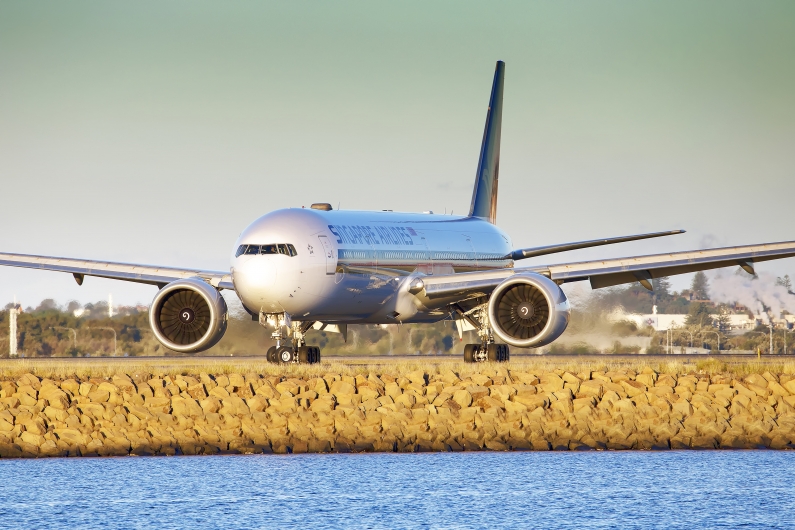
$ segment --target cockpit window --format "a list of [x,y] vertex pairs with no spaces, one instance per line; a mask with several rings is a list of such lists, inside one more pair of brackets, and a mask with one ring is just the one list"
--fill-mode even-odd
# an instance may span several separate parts
[[265,255],[272,254],[280,254],[292,257],[297,256],[297,252],[295,248],[292,244],[266,244],[264,245],[240,245],[236,251],[235,256],[238,257],[244,254],[249,255],[256,255],[260,254]]

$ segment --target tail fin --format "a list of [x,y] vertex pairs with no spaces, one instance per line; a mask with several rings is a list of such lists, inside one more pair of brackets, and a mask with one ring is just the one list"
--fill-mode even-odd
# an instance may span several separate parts
[[497,61],[487,115],[471,205],[469,215],[484,218],[493,224],[496,220],[498,181],[503,92],[505,65],[504,61]]

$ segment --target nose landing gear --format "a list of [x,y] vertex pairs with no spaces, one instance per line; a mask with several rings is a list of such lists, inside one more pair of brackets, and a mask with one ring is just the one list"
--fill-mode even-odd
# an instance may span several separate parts
[[[272,363],[301,363],[312,364],[319,363],[321,359],[320,348],[313,346],[306,346],[304,334],[314,323],[313,321],[305,322],[291,321],[289,315],[283,314],[270,315],[260,314],[260,324],[264,326],[269,325],[276,327],[271,336],[276,342],[276,346],[271,346],[266,353],[266,360]],[[282,344],[286,341],[283,332],[283,328],[289,328],[288,332],[291,337],[290,344]]]

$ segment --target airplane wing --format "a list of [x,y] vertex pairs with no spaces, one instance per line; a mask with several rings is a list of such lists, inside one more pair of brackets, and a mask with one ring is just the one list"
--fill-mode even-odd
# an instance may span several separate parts
[[669,231],[652,233],[584,241],[515,250],[511,253],[510,258],[514,260],[518,260],[579,249],[639,240],[660,237],[685,233],[685,230],[673,230]]
[[511,269],[423,277],[415,279],[410,288],[411,292],[419,293],[424,290],[424,296],[431,300],[460,296],[466,298],[489,294],[498,284],[508,277],[525,272],[534,272],[546,276],[559,283],[589,280],[593,289],[635,282],[639,282],[648,289],[652,288],[650,280],[661,277],[732,266],[739,266],[750,273],[754,273],[753,263],[786,258],[795,256],[795,241],[782,242],[632,257]]
[[186,269],[148,265],[122,263],[33,255],[0,253],[0,265],[47,270],[70,273],[74,276],[77,283],[81,285],[85,276],[92,276],[155,285],[161,287],[175,280],[192,277],[200,277],[212,285],[220,289],[234,290],[229,272],[192,269]]

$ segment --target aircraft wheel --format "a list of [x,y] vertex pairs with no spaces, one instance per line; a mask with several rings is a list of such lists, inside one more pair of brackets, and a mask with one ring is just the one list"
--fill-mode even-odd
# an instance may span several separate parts
[[510,350],[508,345],[502,345],[503,347],[503,361],[505,361],[506,362],[510,360]]
[[313,347],[314,353],[312,360],[309,362],[314,363],[320,363],[321,359],[321,351],[319,347]]
[[276,346],[272,346],[267,350],[266,357],[267,361],[271,363],[277,363],[279,362],[277,357],[276,354],[277,349]]
[[285,363],[291,363],[296,358],[295,353],[291,347],[287,346],[283,346],[278,349],[276,353],[278,358],[278,362]]
[[313,351],[314,347],[302,346],[298,348],[298,358],[299,362],[304,363],[311,363],[314,356]]
[[495,344],[491,343],[493,344],[488,344],[487,349],[487,360],[493,362],[498,362],[502,361],[501,355],[502,353],[502,345]]
[[477,344],[467,344],[464,348],[464,363],[475,363],[475,354],[477,350],[478,346]]

